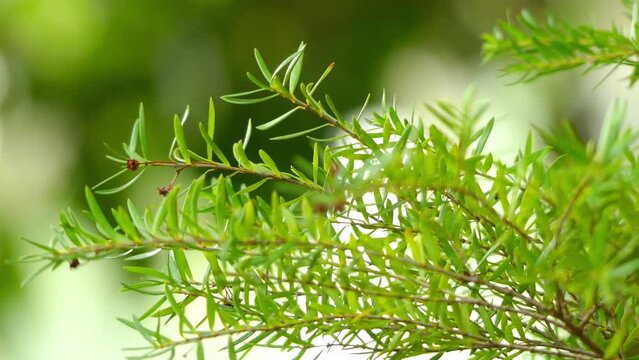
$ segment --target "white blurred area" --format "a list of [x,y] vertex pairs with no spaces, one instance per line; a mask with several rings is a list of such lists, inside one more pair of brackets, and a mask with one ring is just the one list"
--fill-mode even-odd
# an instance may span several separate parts
[[[616,97],[629,100],[629,121],[639,125],[639,105],[635,102],[639,89],[628,89],[621,71],[612,74],[608,80],[597,86],[608,70],[596,71],[584,77],[578,77],[578,70],[540,80],[530,84],[508,85],[509,79],[498,77],[498,63],[481,64],[480,56],[464,59],[413,39],[387,58],[378,78],[379,89],[369,89],[380,94],[383,87],[389,95],[395,94],[404,115],[408,116],[414,107],[425,119],[429,120],[422,103],[442,99],[459,102],[467,86],[475,84],[478,99],[489,99],[492,104],[488,113],[496,118],[495,129],[487,150],[509,157],[523,144],[532,124],[543,127],[563,117],[577,116],[574,121],[587,123],[586,133],[595,137],[610,100]],[[11,329],[0,343],[0,359],[57,360],[91,359],[96,360],[122,359],[126,354],[120,348],[141,345],[143,341],[138,334],[116,321],[116,317],[128,318],[145,310],[149,300],[137,295],[120,292],[121,271],[115,262],[95,262],[74,271],[64,267],[53,273],[45,272],[23,290],[23,301],[10,303],[9,318],[2,319],[4,324],[11,324]],[[75,132],[65,121],[68,116],[64,109],[53,108],[45,104],[26,101],[8,113],[0,113],[0,218],[9,219],[15,232],[34,240],[47,239],[51,232],[48,227],[33,224],[56,224],[59,210],[71,202],[65,187],[82,187],[73,179],[72,168],[81,148]],[[628,22],[618,1],[564,1],[552,1],[549,11],[564,15],[571,20],[607,27],[613,20],[622,27]],[[467,26],[477,32],[488,30],[492,23],[474,13],[485,8],[496,9],[495,17],[502,17],[504,9],[475,1],[459,1],[458,11],[467,22]],[[0,106],[10,90],[9,85],[20,81],[12,78],[0,52]],[[287,359],[293,356],[270,350],[257,349],[246,359]],[[365,357],[332,349],[319,359],[360,359]],[[208,348],[222,348],[225,339],[208,343]],[[450,354],[443,359],[465,359],[464,354]],[[24,243],[22,254],[35,250]],[[226,359],[225,352],[207,358]],[[504,2],[492,0],[485,3],[500,4]],[[4,241],[21,241],[17,239],[0,239]],[[193,352],[185,358],[195,358]],[[25,276],[29,269],[23,268]]]

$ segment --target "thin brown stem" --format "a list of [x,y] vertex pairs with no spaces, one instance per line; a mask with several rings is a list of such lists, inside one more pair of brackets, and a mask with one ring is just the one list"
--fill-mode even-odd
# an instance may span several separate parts
[[306,183],[284,174],[279,174],[255,171],[250,169],[228,165],[216,162],[196,162],[186,163],[173,161],[155,160],[150,161],[145,161],[140,163],[140,166],[169,167],[174,167],[180,170],[180,171],[186,168],[203,168],[212,170],[225,171],[256,176],[258,177],[271,179],[296,185],[316,191],[324,191],[322,187],[316,184],[312,184]]

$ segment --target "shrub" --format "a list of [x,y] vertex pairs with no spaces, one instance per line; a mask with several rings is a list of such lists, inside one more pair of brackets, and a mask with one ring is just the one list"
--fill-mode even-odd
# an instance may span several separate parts
[[[255,56],[261,74],[246,74],[256,89],[221,97],[229,103],[244,105],[280,98],[291,103],[291,110],[255,129],[268,130],[294,118],[297,112],[312,112],[323,124],[301,132],[273,137],[273,141],[305,136],[314,144],[311,157],[283,170],[261,149],[257,160],[245,155],[253,128],[249,121],[245,138],[234,145],[232,154],[224,154],[215,144],[215,108],[211,99],[208,122],[198,124],[207,152],[200,155],[191,149],[183,131],[187,115],[173,118],[175,136],[166,161],[150,157],[143,106],[122,155],[109,158],[120,165],[121,170],[92,189],[86,187],[89,227],[71,209],[61,212],[60,225],[48,245],[33,243],[43,251],[24,260],[42,262],[41,271],[69,263],[71,268],[93,260],[116,257],[127,260],[162,259],[162,265],[124,266],[125,271],[139,275],[140,281],[124,288],[156,299],[146,312],[121,321],[141,334],[149,346],[132,358],[150,358],[192,348],[204,359],[203,341],[227,335],[229,356],[232,360],[259,345],[295,351],[299,358],[312,348],[336,346],[366,352],[372,357],[400,358],[433,353],[435,359],[450,351],[468,350],[472,359],[514,358],[528,353],[548,358],[596,359],[633,359],[639,333],[639,283],[639,168],[636,152],[637,132],[622,127],[625,105],[613,103],[598,141],[583,143],[569,125],[541,134],[547,146],[536,149],[531,136],[512,162],[503,162],[483,150],[493,126],[485,105],[474,102],[469,92],[460,106],[444,102],[427,106],[438,122],[426,128],[420,119],[402,119],[385,97],[370,116],[365,103],[357,116],[343,117],[327,94],[320,98],[318,89],[332,70],[332,63],[315,83],[300,83],[305,44],[273,69],[267,66],[256,49]],[[486,58],[505,55],[513,59],[506,72],[520,73],[524,81],[576,66],[630,65],[636,73],[639,48],[634,36],[549,20],[541,25],[525,12],[513,22],[501,22],[493,35],[484,35]],[[174,167],[175,179],[159,191],[164,197],[158,206],[140,211],[129,201],[105,214],[94,194],[109,194],[125,190],[149,168]],[[199,178],[185,185],[176,181],[182,171],[199,172]],[[267,182],[281,184],[269,197],[255,194]],[[133,177],[122,185],[106,190],[103,186],[128,173]],[[208,265],[202,274],[190,269],[199,256]],[[242,184],[232,181],[235,174],[249,175],[254,181]],[[324,127],[335,130],[329,138],[315,137]]]

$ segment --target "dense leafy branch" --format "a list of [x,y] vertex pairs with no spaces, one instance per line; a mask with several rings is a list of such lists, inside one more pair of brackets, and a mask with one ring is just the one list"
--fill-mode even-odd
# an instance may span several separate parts
[[[275,136],[275,141],[305,136],[314,143],[310,159],[283,171],[265,151],[259,150],[260,161],[250,160],[245,151],[254,128],[249,120],[245,138],[235,143],[230,157],[215,144],[215,107],[211,99],[208,121],[198,125],[207,153],[192,152],[183,128],[187,125],[188,111],[172,120],[175,137],[166,160],[149,157],[144,110],[140,111],[124,153],[108,156],[123,169],[86,192],[89,226],[70,209],[61,213],[60,224],[48,245],[33,242],[42,252],[24,258],[44,264],[41,271],[68,263],[73,269],[92,260],[121,257],[131,265],[124,269],[141,279],[123,288],[156,299],[145,313],[121,321],[138,332],[149,344],[130,358],[174,357],[180,349],[194,349],[198,359],[205,359],[203,343],[214,337],[228,336],[228,354],[234,359],[257,346],[275,347],[302,355],[336,346],[394,359],[430,353],[436,359],[451,351],[467,350],[472,359],[510,359],[524,354],[573,359],[631,359],[636,353],[638,335],[639,175],[635,132],[623,129],[624,105],[613,103],[598,142],[583,144],[568,126],[540,133],[548,146],[537,150],[530,138],[514,160],[506,163],[483,151],[495,121],[486,117],[487,107],[474,101],[470,92],[459,107],[442,101],[428,107],[436,123],[427,127],[420,119],[402,119],[383,97],[378,112],[367,113],[365,105],[356,117],[343,118],[329,96],[315,98],[319,87],[333,68],[332,63],[315,83],[300,83],[305,44],[271,71],[256,49],[255,56],[262,77],[246,74],[257,89],[222,97],[227,103],[250,104],[281,98],[295,106],[280,116],[255,128],[266,131],[294,118],[298,110],[314,113],[324,124],[298,133]],[[601,32],[565,24],[537,26],[526,14],[519,19],[526,31],[505,23],[499,26],[506,35],[486,36],[486,56],[512,54],[522,63],[509,69],[526,73],[526,79],[579,64],[594,66],[622,61],[633,66],[634,42],[615,32]],[[94,194],[109,194],[126,189],[151,167],[175,167],[175,176],[160,190],[162,202],[140,212],[131,200],[105,214]],[[276,192],[265,198],[254,192],[267,182],[280,182],[295,189],[284,196]],[[186,169],[203,172],[199,178],[183,186],[178,175]],[[233,181],[235,174],[253,175],[254,182],[237,186]],[[128,174],[133,178],[109,190],[102,186]],[[329,127],[338,133],[322,139],[310,134]],[[203,258],[207,266],[203,273],[194,272],[192,264]],[[162,258],[162,265],[145,263],[145,259]]]
[[520,81],[531,81],[540,76],[549,74],[559,71],[583,66],[587,66],[587,71],[606,65],[629,66],[633,69],[633,74],[629,79],[632,84],[637,80],[637,71],[639,47],[634,36],[637,17],[633,17],[631,36],[625,35],[618,29],[606,30],[598,30],[588,26],[576,26],[550,17],[544,22],[538,22],[526,11],[512,21],[500,21],[492,34],[485,34],[483,51],[486,58],[505,55],[513,57],[516,61],[506,66],[505,71],[509,73],[517,73],[521,75]]

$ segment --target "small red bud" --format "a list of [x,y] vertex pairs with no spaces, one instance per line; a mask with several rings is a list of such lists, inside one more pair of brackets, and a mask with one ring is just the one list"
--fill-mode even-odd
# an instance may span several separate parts
[[133,159],[128,159],[126,165],[128,170],[133,171],[137,170],[139,166],[139,162],[137,160]]

